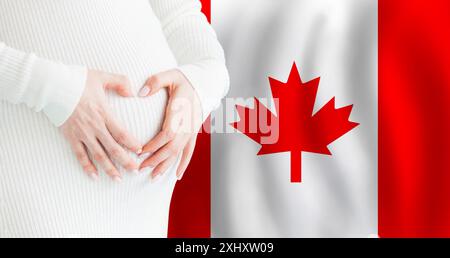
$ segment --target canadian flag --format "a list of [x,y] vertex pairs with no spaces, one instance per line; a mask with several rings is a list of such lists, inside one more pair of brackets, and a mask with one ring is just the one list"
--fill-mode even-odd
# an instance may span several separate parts
[[231,80],[231,90],[221,109],[215,112],[206,126],[212,133],[201,133],[193,160],[185,178],[177,187],[172,201],[169,236],[174,237],[436,237],[450,237],[450,60],[450,2],[446,0],[425,1],[417,0],[276,0],[205,0],[202,5],[225,49]]

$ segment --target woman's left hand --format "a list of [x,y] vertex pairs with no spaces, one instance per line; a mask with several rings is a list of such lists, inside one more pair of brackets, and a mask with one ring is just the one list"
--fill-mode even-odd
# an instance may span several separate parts
[[188,166],[193,154],[196,142],[198,132],[202,124],[202,114],[201,105],[196,92],[191,84],[185,76],[179,70],[171,70],[169,71],[157,74],[149,78],[139,93],[139,97],[146,97],[154,94],[164,88],[168,88],[169,99],[165,114],[165,118],[161,132],[158,134],[144,146],[142,155],[151,153],[151,156],[144,161],[140,166],[140,171],[146,168],[154,168],[151,177],[153,180],[162,175],[176,162],[180,153],[182,153],[182,157],[176,173],[178,180],[182,179],[184,173]]

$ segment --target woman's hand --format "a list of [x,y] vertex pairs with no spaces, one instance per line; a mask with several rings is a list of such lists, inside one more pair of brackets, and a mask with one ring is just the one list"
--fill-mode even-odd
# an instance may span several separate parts
[[150,77],[139,93],[140,97],[146,97],[154,94],[164,88],[168,88],[169,98],[168,105],[166,109],[165,120],[161,132],[146,144],[143,149],[143,153],[152,153],[152,155],[141,164],[140,170],[149,167],[154,168],[151,176],[152,180],[159,176],[163,175],[166,170],[177,161],[178,154],[182,153],[182,157],[178,168],[176,174],[179,180],[181,180],[185,171],[188,166],[194,151],[198,132],[202,124],[202,114],[200,102],[196,93],[193,87],[185,76],[179,70],[171,70]]
[[85,172],[94,179],[98,179],[98,171],[94,164],[88,155],[88,151],[95,160],[114,181],[121,182],[121,176],[117,169],[113,164],[112,159],[116,161],[127,170],[132,171],[136,171],[138,166],[125,150],[123,146],[138,154],[142,153],[142,148],[139,142],[127,132],[113,116],[107,103],[105,92],[107,90],[112,90],[124,97],[131,97],[130,83],[126,77],[97,71],[89,71],[84,92],[77,107],[72,115],[61,127],[63,133],[69,142],[78,160],[81,164]]

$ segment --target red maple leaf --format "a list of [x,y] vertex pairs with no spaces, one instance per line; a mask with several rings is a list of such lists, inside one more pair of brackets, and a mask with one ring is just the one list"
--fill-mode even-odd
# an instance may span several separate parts
[[[332,99],[317,112],[313,115],[313,110],[319,85],[320,77],[303,84],[295,62],[288,80],[284,83],[269,77],[272,94],[276,104],[277,116],[265,107],[257,98],[253,109],[242,106],[236,106],[241,121],[230,124],[256,142],[262,145],[258,155],[286,152],[291,152],[291,182],[301,182],[301,152],[308,152],[328,155],[332,155],[327,146],[360,124],[348,120],[354,105],[335,109],[335,98]],[[278,137],[275,141],[271,141],[269,135]]]

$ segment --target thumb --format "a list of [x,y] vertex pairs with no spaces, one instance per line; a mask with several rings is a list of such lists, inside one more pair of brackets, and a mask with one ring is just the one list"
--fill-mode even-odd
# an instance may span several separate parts
[[154,94],[163,88],[168,88],[172,86],[173,86],[175,81],[174,76],[171,71],[167,71],[169,72],[163,72],[152,76],[147,80],[145,84],[140,91],[139,94],[140,97],[146,97]]
[[116,92],[118,94],[123,97],[131,97],[133,96],[131,88],[131,84],[129,80],[126,76],[120,75],[111,75],[105,87],[107,90],[111,90]]

